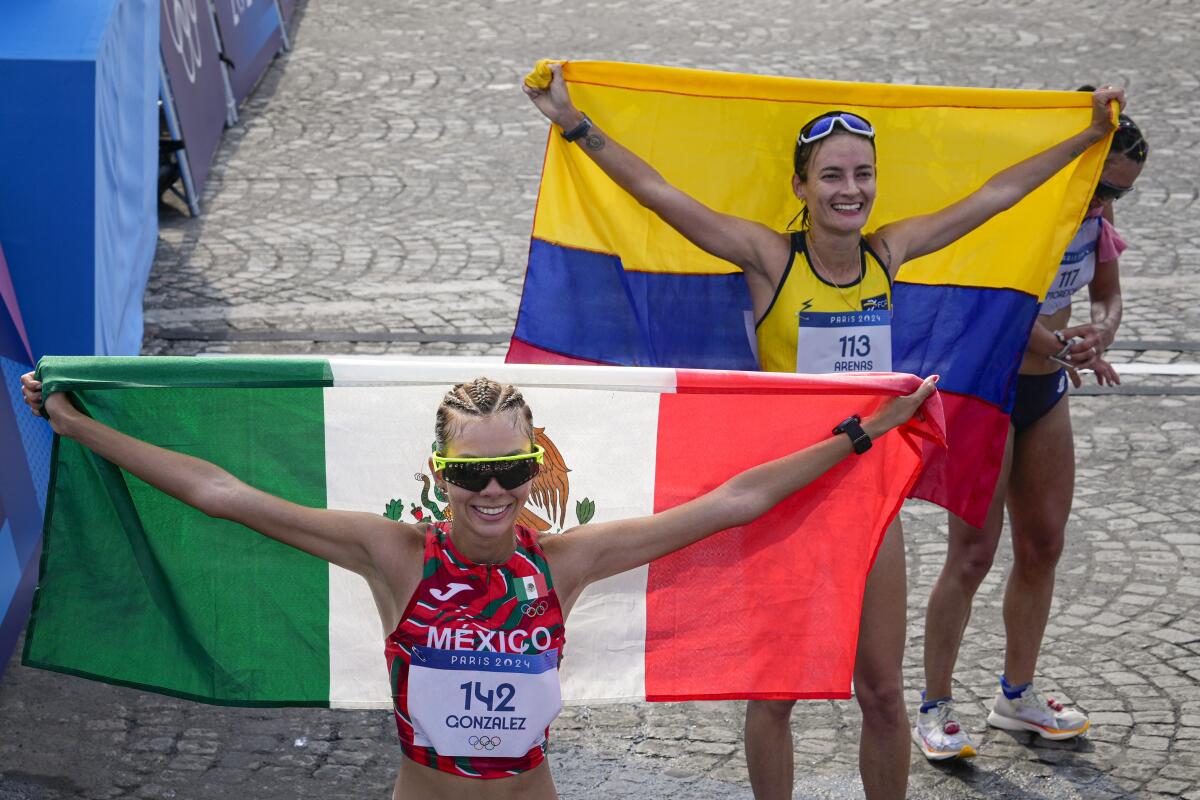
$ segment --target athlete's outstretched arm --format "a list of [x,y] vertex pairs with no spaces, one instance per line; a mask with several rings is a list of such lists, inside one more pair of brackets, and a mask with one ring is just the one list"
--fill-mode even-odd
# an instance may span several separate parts
[[[582,526],[545,543],[548,553],[553,549],[556,581],[568,585],[568,592],[581,590],[586,584],[647,563],[722,530],[751,523],[786,498],[811,483],[853,452],[849,437],[839,434],[799,451],[739,473],[715,489],[695,499],[651,516]],[[911,395],[889,399],[876,413],[862,421],[863,430],[874,439],[907,421],[934,391],[937,377],[930,377]]]
[[[607,135],[593,122],[590,131],[576,143],[612,180],[691,242],[710,254],[740,266],[750,278],[763,275],[763,264],[776,255],[782,270],[784,255],[778,253],[779,248],[787,249],[778,233],[759,223],[714,211],[667,182],[657,170]],[[551,65],[553,76],[549,89],[539,90],[523,84],[523,89],[537,107],[551,122],[567,132],[580,124],[585,116],[572,104],[559,64]]]
[[[162,448],[126,435],[77,411],[66,393],[57,393],[45,398],[45,409],[54,432],[75,441],[151,485],[214,518],[232,520],[279,541],[367,577],[374,589],[378,563],[383,552],[396,549],[397,523],[369,513],[315,509],[295,504],[247,485],[223,469],[204,460]],[[42,398],[41,385],[32,372],[21,377],[24,399],[35,414],[41,415]],[[410,536],[404,538],[418,541],[418,537]]]
[[894,256],[890,264],[893,275],[901,264],[936,251],[952,243],[1004,210],[1010,208],[1077,158],[1089,147],[1107,136],[1113,127],[1110,103],[1115,101],[1123,108],[1124,96],[1123,90],[1107,88],[1093,93],[1093,120],[1086,129],[1038,154],[997,173],[979,189],[956,203],[931,214],[908,218],[886,225],[869,238],[873,240],[883,239]]

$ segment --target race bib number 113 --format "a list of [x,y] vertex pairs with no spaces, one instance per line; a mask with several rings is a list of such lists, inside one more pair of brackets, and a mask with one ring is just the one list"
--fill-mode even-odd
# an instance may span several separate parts
[[799,312],[798,317],[796,372],[806,374],[849,372],[887,372],[892,370],[891,341],[891,310],[848,312]]

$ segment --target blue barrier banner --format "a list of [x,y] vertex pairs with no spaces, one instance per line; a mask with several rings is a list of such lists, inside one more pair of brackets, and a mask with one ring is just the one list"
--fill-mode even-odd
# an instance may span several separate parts
[[157,235],[158,79],[158,12],[156,0],[40,0],[34,4],[3,0],[0,6],[0,238],[33,357],[46,353],[123,355],[139,353],[142,337],[141,295],[152,264]]
[[94,176],[96,232],[95,243],[95,354],[123,355],[140,353],[143,330],[143,296],[157,246],[157,195],[159,128],[156,100],[159,94],[159,30],[153,0],[116,0],[106,29],[95,55],[96,93],[94,106],[95,148],[92,166]]
[[224,129],[226,118],[225,90],[218,45],[207,6],[209,0],[161,0],[161,54],[169,86],[164,89],[169,92],[178,121],[196,198],[200,196]]
[[230,78],[236,102],[240,105],[249,95],[283,45],[282,28],[278,8],[273,0],[215,0],[214,6],[224,55],[231,64]]
[[157,166],[156,80],[145,74],[147,62],[157,63],[157,22],[151,0],[46,0],[36,3],[0,4],[0,198],[0,236],[32,353],[127,354],[139,352],[142,335],[140,297],[152,262],[157,230],[155,182]]
[[130,355],[140,352],[143,330],[141,300],[156,246],[160,13],[157,0],[0,0],[0,289],[0,541],[0,671],[4,667],[27,616],[37,569],[52,436],[47,423],[32,416],[20,400],[19,376],[44,353]]

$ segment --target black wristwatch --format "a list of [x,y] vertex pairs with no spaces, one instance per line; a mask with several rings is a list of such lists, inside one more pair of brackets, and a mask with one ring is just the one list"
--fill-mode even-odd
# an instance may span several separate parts
[[861,425],[861,418],[857,415],[853,415],[834,428],[832,434],[845,434],[850,438],[854,452],[860,456],[872,447],[872,439],[863,429]]
[[568,131],[564,129],[561,134],[564,139],[568,142],[573,142],[585,136],[590,130],[592,126],[592,121],[588,118],[586,114],[582,114],[582,119],[578,124]]

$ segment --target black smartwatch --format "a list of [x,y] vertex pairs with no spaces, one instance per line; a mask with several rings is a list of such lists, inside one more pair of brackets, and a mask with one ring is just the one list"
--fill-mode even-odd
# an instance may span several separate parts
[[590,130],[592,126],[592,121],[588,118],[586,114],[582,114],[582,118],[580,122],[570,130],[563,130],[561,134],[564,139],[568,142],[573,142],[585,136]]
[[845,434],[850,438],[855,454],[861,455],[871,448],[872,444],[871,438],[863,429],[861,425],[861,418],[857,415],[853,415],[845,420],[833,429],[832,434]]

